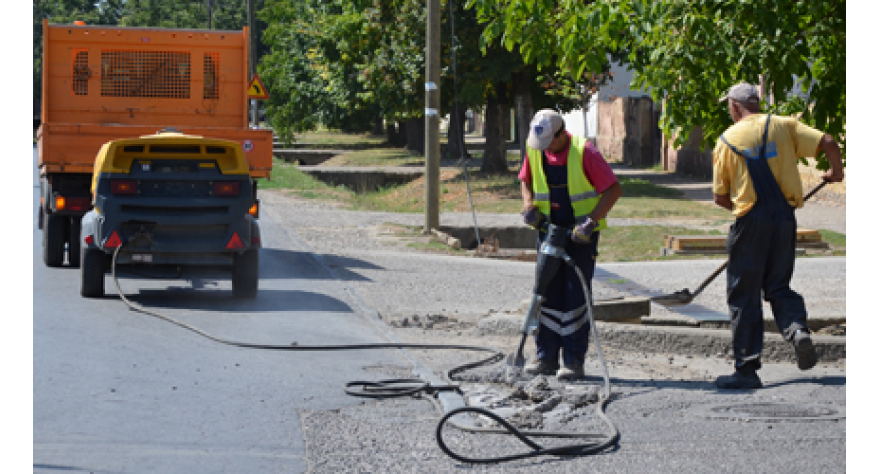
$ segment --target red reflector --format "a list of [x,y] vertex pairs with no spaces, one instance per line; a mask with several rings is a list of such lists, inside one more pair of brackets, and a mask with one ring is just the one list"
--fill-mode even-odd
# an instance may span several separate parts
[[79,211],[88,210],[90,206],[90,198],[67,198],[67,209],[70,210]]
[[235,231],[226,246],[227,249],[243,249],[244,247],[242,240]]
[[115,248],[121,246],[121,241],[116,231],[113,231],[110,237],[109,237],[104,245],[105,248]]
[[94,243],[94,239],[92,235],[85,236],[84,243],[88,245],[93,245]]
[[238,196],[239,192],[239,182],[214,182],[214,196]]
[[137,190],[137,182],[134,180],[121,180],[115,179],[111,181],[111,193],[119,195],[127,195],[136,194]]
[[84,197],[65,197],[61,195],[55,195],[55,209],[59,211],[79,211],[88,210],[91,203],[90,198]]

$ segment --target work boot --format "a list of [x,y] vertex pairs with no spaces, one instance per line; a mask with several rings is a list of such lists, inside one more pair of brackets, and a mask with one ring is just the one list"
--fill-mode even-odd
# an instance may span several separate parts
[[812,368],[816,365],[818,357],[810,336],[808,332],[802,329],[796,331],[792,341],[794,346],[797,358],[797,364],[800,370],[808,370]]
[[559,367],[559,363],[545,359],[534,359],[526,364],[523,370],[526,374],[533,375],[553,375]]
[[737,370],[731,375],[718,377],[715,382],[717,388],[722,389],[755,389],[762,388],[762,383],[760,379],[754,371],[741,371]]
[[583,365],[565,365],[561,368],[560,368],[556,374],[558,380],[574,380],[583,378],[585,374]]

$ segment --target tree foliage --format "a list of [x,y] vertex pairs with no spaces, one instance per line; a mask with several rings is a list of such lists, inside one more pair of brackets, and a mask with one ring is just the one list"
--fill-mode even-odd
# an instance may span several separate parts
[[[845,0],[791,0],[773,3],[772,8],[762,2],[705,0],[630,0],[585,2],[574,0],[469,0],[485,21],[484,40],[501,39],[508,49],[518,49],[526,60],[544,66],[554,64],[572,78],[581,78],[587,72],[596,72],[609,53],[624,53],[634,72],[631,89],[647,90],[656,102],[664,102],[661,126],[667,134],[677,134],[676,144],[681,144],[696,126],[704,131],[704,145],[710,146],[731,123],[725,104],[718,101],[733,84],[742,81],[757,83],[762,76],[773,99],[764,101],[765,110],[782,114],[802,113],[805,122],[838,138],[843,149],[846,111],[845,56]],[[827,170],[827,161],[820,157],[818,167]]]
[[269,24],[262,39],[270,50],[258,67],[258,72],[272,94],[267,106],[267,112],[280,137],[286,141],[292,141],[292,133],[307,130],[316,126],[320,118],[317,112],[331,105],[327,92],[330,77],[323,67],[323,61],[315,61],[320,53],[320,37],[313,33],[324,24],[321,12],[325,7],[322,1],[282,0],[268,3],[257,15]]
[[[387,122],[403,122],[424,116],[426,13],[422,0],[345,0],[317,1],[279,1],[267,6],[260,14],[270,25],[263,40],[273,48],[260,67],[269,88],[281,96],[276,101],[274,94],[269,110],[273,124],[282,136],[312,128],[319,124],[331,125],[345,119],[370,124],[373,117],[380,116]],[[510,80],[512,68],[523,66],[521,60],[510,60],[514,55],[506,51],[497,51],[497,55],[483,57],[476,45],[481,32],[472,13],[465,11],[460,2],[452,11],[457,23],[457,73],[459,77],[459,96],[463,107],[482,106],[491,90],[492,80]],[[450,12],[443,7],[441,31],[441,114],[450,113],[453,105],[453,94],[449,31]],[[329,111],[340,111],[335,123]]]

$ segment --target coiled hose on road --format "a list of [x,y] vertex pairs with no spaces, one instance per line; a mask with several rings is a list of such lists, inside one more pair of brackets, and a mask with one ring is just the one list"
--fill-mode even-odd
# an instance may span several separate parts
[[[616,444],[620,437],[617,427],[605,413],[605,407],[610,400],[610,381],[599,343],[592,312],[592,302],[582,272],[573,264],[588,299],[588,317],[603,372],[604,387],[596,406],[596,412],[611,431],[607,434],[536,431],[520,431],[501,417],[485,409],[474,407],[463,407],[451,410],[442,417],[436,428],[436,439],[441,450],[453,459],[468,463],[496,463],[546,455],[569,456],[582,456],[600,452]],[[111,263],[111,275],[120,298],[132,310],[163,320],[218,343],[242,348],[287,351],[322,351],[396,349],[460,350],[492,353],[487,358],[455,367],[447,371],[446,378],[451,381],[460,372],[501,361],[504,357],[503,353],[495,349],[482,346],[443,344],[383,343],[335,345],[276,345],[241,342],[218,337],[169,316],[145,308],[130,301],[120,287],[116,270],[116,260],[125,243],[114,250]],[[512,434],[533,450],[523,453],[498,457],[476,458],[461,455],[451,450],[443,439],[443,428],[448,423],[464,431],[497,434]],[[455,386],[433,386],[422,379],[391,379],[371,382],[357,381],[346,383],[345,393],[355,396],[377,398],[386,398],[424,393],[433,394],[440,390],[455,389]],[[505,429],[481,428],[457,423],[452,417],[467,412],[485,416],[500,424]],[[532,441],[529,437],[562,438],[581,438],[595,440],[590,442],[547,448]]]

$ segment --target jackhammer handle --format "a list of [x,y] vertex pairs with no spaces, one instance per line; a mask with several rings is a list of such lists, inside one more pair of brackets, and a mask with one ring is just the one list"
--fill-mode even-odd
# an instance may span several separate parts
[[[539,223],[537,228],[540,232],[547,233],[549,230],[551,223],[547,222],[549,221],[545,219]],[[566,227],[565,232],[566,230],[566,236],[570,238],[572,233],[572,229],[567,229]]]

